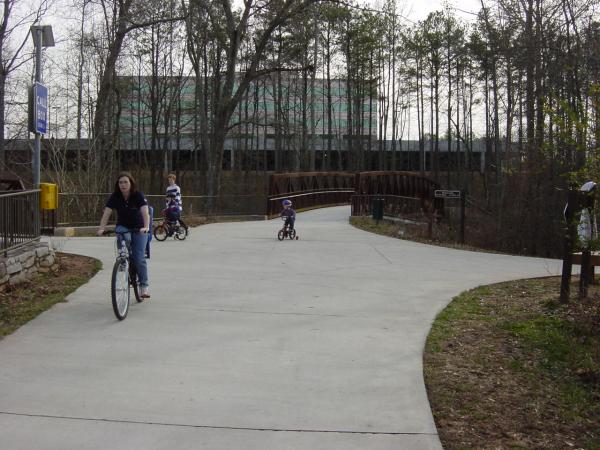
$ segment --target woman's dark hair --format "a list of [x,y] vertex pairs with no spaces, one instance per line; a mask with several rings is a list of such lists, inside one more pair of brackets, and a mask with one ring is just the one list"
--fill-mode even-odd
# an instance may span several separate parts
[[116,181],[115,183],[114,192],[116,193],[120,193],[119,182],[120,178],[125,177],[129,178],[130,184],[130,193],[132,194],[136,192],[137,190],[136,184],[134,179],[132,175],[128,172],[121,172],[118,176]]

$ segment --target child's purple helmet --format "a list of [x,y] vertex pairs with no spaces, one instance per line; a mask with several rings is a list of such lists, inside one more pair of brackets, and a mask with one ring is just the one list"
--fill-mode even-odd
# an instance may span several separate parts
[[285,206],[291,206],[292,204],[292,202],[288,199],[286,199],[282,201],[282,205]]

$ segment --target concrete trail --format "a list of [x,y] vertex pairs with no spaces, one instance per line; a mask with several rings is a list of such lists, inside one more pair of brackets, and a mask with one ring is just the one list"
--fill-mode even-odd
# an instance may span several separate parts
[[187,241],[153,242],[150,270],[152,300],[133,305],[125,322],[115,320],[110,303],[109,280],[114,255],[111,238],[73,238],[56,241],[63,251],[91,255],[104,261],[104,270],[68,298],[0,342],[0,450],[104,449],[319,450],[441,450],[422,378],[422,348],[434,317],[456,294],[476,286],[505,280],[559,274],[560,261],[461,251],[388,238],[361,231],[348,224],[349,207],[337,207],[298,214],[298,241],[276,241],[280,221],[211,224],[193,230]]

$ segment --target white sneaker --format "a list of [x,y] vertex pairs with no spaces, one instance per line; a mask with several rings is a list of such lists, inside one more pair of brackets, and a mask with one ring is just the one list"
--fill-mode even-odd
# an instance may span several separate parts
[[149,293],[148,288],[147,286],[142,286],[140,292],[140,297],[143,298],[149,298],[151,297]]

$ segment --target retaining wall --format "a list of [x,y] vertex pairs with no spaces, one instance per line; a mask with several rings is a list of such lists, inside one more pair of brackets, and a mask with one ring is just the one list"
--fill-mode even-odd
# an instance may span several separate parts
[[6,257],[0,256],[0,292],[5,290],[9,286],[15,285],[31,278],[38,273],[53,272],[58,270],[58,265],[55,250],[49,246],[47,242],[34,242],[11,252],[10,251]]

